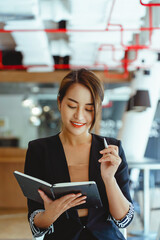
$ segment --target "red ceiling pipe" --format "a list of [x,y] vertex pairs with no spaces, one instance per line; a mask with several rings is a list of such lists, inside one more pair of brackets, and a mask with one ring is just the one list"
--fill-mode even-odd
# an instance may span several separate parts
[[21,65],[3,65],[2,64],[1,69],[6,70],[13,70],[11,69],[15,70],[13,69],[21,70],[25,70],[29,68],[35,67],[39,68],[37,67],[53,67],[53,69],[70,69],[70,65],[68,64],[56,64],[51,66],[45,65],[25,65],[27,66]]
[[114,79],[125,79],[129,77],[128,66],[128,52],[126,49],[125,54],[125,56],[123,64],[124,72],[122,74],[118,73],[120,74],[110,73],[109,74],[108,69],[104,69],[104,73],[107,78]]
[[[104,47],[108,46],[106,47],[111,47],[111,49],[113,52],[112,58],[114,60],[112,61],[119,62],[123,63],[125,61],[126,63],[126,60],[123,59],[121,60],[120,61],[115,58],[115,51],[118,50],[124,50],[122,49],[116,49],[113,44],[101,44],[98,50],[98,53],[100,51],[104,51],[104,48]],[[136,48],[135,50],[136,54],[134,58],[135,59],[127,59],[128,63],[130,63],[136,60],[137,59],[137,55],[138,55]],[[130,49],[127,49],[128,52]],[[109,50],[107,49],[105,49],[105,50]],[[97,57],[98,59],[98,56]]]
[[[121,29],[114,29],[109,28],[105,29],[36,29],[32,30],[34,29],[30,29],[24,30],[26,29],[20,29],[18,30],[14,29],[10,30],[0,29],[0,33],[4,33],[21,32],[39,32],[56,33],[60,33],[77,32],[88,32],[86,33],[91,32],[105,32],[109,31],[111,32],[122,31]],[[160,30],[160,27],[151,27],[153,28],[147,27],[142,27],[140,28],[124,28],[123,27],[123,32],[128,31],[134,32],[141,31],[147,31]]]
[[[137,50],[149,48],[151,45],[151,41],[153,28],[152,19],[152,7],[150,7],[149,10],[149,29],[148,27],[149,35],[149,44],[148,46],[144,45],[139,45],[139,44],[128,46],[124,45],[123,40],[123,35],[124,29],[122,25],[120,24],[111,24],[109,23],[110,26],[118,26],[120,28],[121,36],[121,44],[124,48],[128,49],[132,49]],[[143,29],[142,27],[141,29]]]
[[[122,25],[120,24],[111,24],[111,17],[113,10],[116,0],[113,0],[113,2],[111,10],[109,17],[107,29],[108,31],[109,26],[116,26],[120,27],[121,37],[121,45],[128,50],[129,49],[128,47],[130,46],[125,46],[123,42],[123,33],[124,29]],[[151,28],[153,28],[152,23],[152,10],[150,7],[149,12],[149,28]],[[152,33],[150,29],[149,29],[150,33],[149,40],[150,38],[150,44],[151,42],[151,37]],[[142,45],[140,49],[145,48],[147,47]],[[131,45],[130,47],[132,49],[133,49]],[[137,46],[139,47],[139,43]],[[137,50],[140,48],[135,49]]]
[[152,40],[152,33],[153,33],[152,29],[153,25],[152,18],[152,7],[149,7],[149,26],[151,29],[149,32],[149,41],[151,46]]
[[[139,45],[139,37],[137,34],[136,39],[136,45],[134,45],[128,46],[124,45],[123,40],[123,32],[124,30],[122,25],[120,24],[111,24],[110,21],[108,23],[108,27],[111,26],[118,26],[120,27],[121,37],[121,44],[122,46],[125,50],[125,58],[122,60],[121,61],[123,64],[124,69],[124,73],[119,75],[118,73],[118,78],[127,78],[129,74],[128,69],[128,63],[134,62],[137,58],[138,52],[138,50],[143,49],[149,48],[151,46],[152,28],[153,30],[152,21],[152,10],[150,6],[149,13],[149,44],[148,46],[144,45]],[[134,59],[130,60],[129,58],[128,60],[128,54],[129,50],[135,50],[136,54]],[[104,71],[107,73],[107,77],[113,78],[117,78],[117,74],[109,74],[108,69]],[[111,46],[113,53],[113,60],[116,61],[115,57],[114,56],[115,49],[113,45],[111,43],[110,45],[106,44],[107,45],[110,46]],[[113,7],[115,3],[115,0],[112,6],[111,12],[112,12],[113,11]],[[100,46],[99,51],[102,50],[102,46],[104,46],[105,44],[102,45]],[[109,20],[111,19],[111,13],[110,14]]]
[[[98,49],[98,53],[96,59],[99,59],[98,58],[98,56],[100,51],[104,51],[104,47],[109,47],[113,53],[112,58],[113,56],[113,60],[117,62],[117,60],[116,60],[114,55],[115,49],[114,45],[112,44],[101,44],[99,48]],[[98,62],[95,63],[98,64]],[[107,50],[106,48],[105,50]],[[97,61],[98,60],[96,60],[96,61]]]
[[[130,46],[127,48],[127,52],[130,53],[128,52],[134,50],[135,52],[135,57],[132,59],[130,59],[126,58],[128,59],[128,63],[131,63],[137,60],[138,54],[138,49],[134,48],[134,46],[133,44],[131,49]],[[139,42],[139,35],[136,35],[136,47]]]
[[[128,76],[127,70],[124,71],[126,72],[122,73],[125,75],[119,74],[117,75],[118,74],[114,75],[116,74],[110,74],[110,76],[108,72],[106,75],[106,72],[110,71],[108,70],[108,66],[105,64],[101,64],[97,62],[96,61],[95,66],[103,66],[105,71],[105,75],[108,77],[113,78],[119,78],[119,75],[120,75],[120,78],[124,78],[122,76],[128,77]],[[127,62],[129,64],[131,65],[137,58],[137,56],[138,52],[136,46],[135,49],[134,49],[136,53],[135,57],[134,59],[130,59],[126,58],[121,60],[121,63],[125,63],[125,66]],[[149,65],[144,65],[143,63],[143,66],[136,66],[134,67],[145,69],[151,68],[153,66]],[[99,51],[104,51],[103,47],[105,46],[109,46],[109,44],[103,44],[99,47]],[[151,48],[148,50],[154,50],[152,51],[160,52],[160,49],[151,49]],[[112,45],[112,50],[114,51],[118,49],[115,49]],[[115,67],[118,68],[123,67],[121,66],[123,65],[120,65]],[[114,59],[117,63],[119,61],[115,60],[115,57]],[[128,53],[129,51],[131,49],[128,49]],[[106,50],[108,50],[107,48]],[[124,64],[123,66],[124,67]],[[125,68],[126,69],[126,67]]]
[[[7,70],[27,70],[28,68],[37,67],[52,67],[53,69],[57,68],[55,69],[67,69],[65,70],[70,69],[68,70],[73,69],[78,69],[83,67],[84,68],[92,69],[97,70],[95,69],[99,66],[102,66],[105,71],[106,72],[110,71],[109,70],[107,65],[105,64],[95,63],[97,64],[89,65],[91,66],[85,65],[80,66],[76,65],[71,65],[61,64],[60,66],[56,65],[49,66],[47,65],[29,65],[25,66],[21,65],[1,65],[1,68],[0,69]],[[142,66],[136,66],[134,67],[145,69],[151,68],[153,66],[144,65]],[[124,64],[123,66],[121,65],[117,65],[116,68],[122,68],[123,67],[124,69]],[[121,75],[123,74],[119,74],[117,75]],[[115,67],[112,68],[114,69],[115,69]],[[111,70],[112,67],[110,67]],[[113,74],[111,74],[112,76],[113,76]],[[124,59],[123,62],[125,61]],[[115,75],[114,73],[114,77]]]
[[[140,49],[144,49],[144,46],[142,46],[138,45],[139,40],[139,36],[137,34],[136,36],[136,45],[130,46],[124,46],[126,47],[125,54],[125,58],[121,60],[121,63],[123,63],[124,73],[122,74],[114,74],[108,73],[108,69],[107,65],[104,64],[104,72],[106,76],[106,77],[111,78],[117,79],[117,78],[119,79],[128,78],[129,74],[128,69],[128,64],[134,62],[137,58],[138,54],[138,50]],[[114,54],[116,49],[115,49],[114,45],[110,44],[103,44],[99,47],[98,51],[102,51],[105,46],[107,46],[111,48],[113,52],[113,60],[117,62],[119,62],[115,59]],[[129,51],[132,51],[130,50],[135,50],[136,53],[134,59],[128,59],[128,55]],[[145,47],[146,49],[146,46]]]
[[149,7],[160,6],[160,3],[150,3],[146,4],[141,1],[143,0],[140,0],[140,4],[144,6]]
[[[94,64],[89,66],[90,65],[75,65],[63,64],[47,65],[25,65],[27,66],[19,65],[2,65],[2,69],[5,70],[14,70],[12,69],[17,70],[15,69],[20,70],[25,70],[29,68],[36,67],[50,67],[56,70],[57,69],[70,69],[68,70],[73,69],[78,69],[82,68],[95,69],[95,71],[98,66],[100,67],[101,65],[104,69],[108,69],[108,66],[104,64],[100,64],[98,63]],[[122,65],[118,65],[120,66],[115,66],[118,68],[122,67]],[[112,68],[111,66],[110,69]]]
[[[112,75],[112,79],[113,78],[124,78],[128,77],[129,73],[127,69],[128,65],[128,61],[132,62],[136,59],[129,60],[127,56],[128,56],[128,51],[131,50],[136,50],[136,57],[137,55],[137,50],[149,47],[147,46],[142,46],[138,45],[132,46],[125,46],[123,43],[123,31],[127,31],[119,24],[116,25],[120,26],[121,36],[121,42],[123,47],[126,48],[125,55],[125,59],[120,61],[123,63],[124,71],[124,73],[123,74],[110,74],[108,73],[108,69],[106,65],[104,65],[105,70],[105,74],[107,71],[107,76]],[[108,27],[106,30],[78,30],[72,29],[74,30],[64,29],[51,29],[33,30],[2,30],[1,28],[0,32],[11,32],[15,31],[19,32],[23,31],[27,32],[28,31],[41,31],[57,33],[62,32],[64,33],[69,32],[91,32],[95,31],[100,32],[105,31],[109,31]],[[12,65],[14,66],[3,66],[3,69],[25,69],[30,66],[25,67],[21,65],[16,66]],[[62,64],[60,65],[55,65],[53,66],[57,69],[68,69],[71,67],[68,65]],[[150,26],[148,29],[146,28],[141,28],[141,30],[143,29],[143,31],[148,30],[150,31],[150,41],[151,39],[151,30],[153,30],[151,18],[151,10],[150,13]],[[113,10],[114,5],[116,0],[114,0],[112,6],[109,18],[108,26],[112,25],[114,24],[110,24],[111,15]],[[114,57],[114,52],[113,53],[113,58],[116,62],[116,60]],[[115,49],[112,45],[113,52]],[[111,31],[117,31],[115,29]],[[95,64],[96,66],[98,65],[96,64]],[[38,67],[37,65],[36,67]],[[73,66],[72,67],[73,69]],[[77,66],[76,67],[77,69]],[[114,77],[113,76],[114,75]]]
[[[124,79],[128,78],[129,74],[128,69],[128,64],[133,62],[137,59],[138,53],[137,49],[136,48],[134,49],[136,53],[135,57],[133,58],[135,59],[128,59],[128,56],[129,50],[134,50],[133,49],[133,48],[131,49],[131,47],[125,50],[125,55],[124,59],[121,60],[122,65],[123,63],[124,73],[122,74],[114,74],[108,73],[108,68],[104,63],[104,72],[106,76],[106,77],[114,79],[121,79],[126,78]],[[113,52],[113,60],[116,62],[118,62],[118,60],[116,60],[114,54],[115,54],[115,50],[116,50],[114,46],[115,45],[109,44],[101,44],[98,50],[98,52],[104,50],[103,47],[107,46],[111,47],[111,48]],[[138,39],[138,36],[136,36],[136,43]]]
[[[103,30],[94,30],[78,29],[80,30],[74,29],[49,29],[33,30],[8,30],[0,29],[0,32],[10,33],[13,32],[21,32],[25,31],[26,32],[30,32],[34,31],[34,32],[38,31],[42,31],[50,33],[59,33],[74,32],[103,32],[108,31],[107,29]],[[110,20],[112,13],[115,3],[116,0],[113,0],[113,2],[110,13],[108,20],[108,24],[110,21]]]
[[[64,70],[76,69],[83,68],[93,69],[97,67],[98,66],[105,66],[102,64],[96,64],[88,66],[89,65],[77,65],[61,64],[56,64],[52,65],[25,65],[27,66],[21,65],[2,65],[1,69],[6,70],[27,70],[29,68],[48,67],[53,68],[55,70],[59,69]],[[118,67],[120,67],[119,65]]]
[[[123,35],[124,29],[122,25],[120,24],[109,24],[113,26],[118,26],[120,28],[121,36],[120,43],[123,48],[127,50],[129,49],[132,50],[132,49],[135,50],[145,49],[150,47],[151,43],[152,42],[150,42],[148,46],[144,45],[140,45],[138,44],[134,45],[130,45],[129,47],[129,45],[125,45],[123,42]],[[150,36],[151,34],[151,30],[153,30],[153,27],[148,28],[149,32],[150,30]],[[151,36],[148,38],[151,40]]]
[[[115,73],[113,74],[109,73],[108,66],[106,64],[100,64],[96,62],[95,64],[96,66],[99,65],[99,66],[102,65],[104,68],[104,73],[107,78],[115,79],[119,78],[118,79],[128,78],[129,73],[126,73],[128,72],[126,67],[125,69],[125,72],[122,74],[115,74]],[[114,58],[115,47],[111,44],[101,44],[98,50],[98,53],[103,50],[103,47],[107,46],[111,47],[111,48],[113,52],[113,60],[118,62],[119,61]],[[97,57],[98,59],[98,56]]]
[[[138,29],[125,29],[119,24],[112,24],[110,23],[111,17],[116,0],[113,0],[113,2],[110,13],[108,20],[107,28],[105,29],[22,29],[8,30],[0,29],[0,32],[3,33],[20,32],[39,32],[54,33],[59,33],[76,32],[98,32],[115,31],[120,31],[121,33],[121,38],[122,36],[122,32],[127,31],[135,31],[133,32],[140,31],[147,31],[160,30],[160,27],[154,27],[150,25],[150,27],[148,28],[143,27]],[[143,4],[141,0],[140,1],[140,2],[142,5],[151,7],[152,6],[160,6],[160,4]],[[110,26],[113,25],[120,26],[120,29],[109,29],[109,25]],[[150,15],[151,17],[151,13],[150,11]]]
[[47,32],[60,33],[64,33],[68,31],[65,29],[14,29],[10,30],[0,29],[1,34],[2,33],[6,33],[19,32],[44,32],[42,31]]

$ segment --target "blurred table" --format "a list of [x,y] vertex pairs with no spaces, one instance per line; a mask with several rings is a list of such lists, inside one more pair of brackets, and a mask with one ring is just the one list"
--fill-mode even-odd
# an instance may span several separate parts
[[[152,235],[150,232],[149,226],[150,220],[150,170],[160,170],[160,160],[158,160],[150,158],[143,158],[143,159],[138,161],[138,160],[128,157],[128,165],[129,169],[135,168],[141,170],[143,170],[144,175],[143,184],[143,188],[144,192],[143,197],[143,210],[144,227],[144,231],[141,233],[135,235],[140,235],[147,236]],[[154,234],[153,234],[154,236],[156,235]]]

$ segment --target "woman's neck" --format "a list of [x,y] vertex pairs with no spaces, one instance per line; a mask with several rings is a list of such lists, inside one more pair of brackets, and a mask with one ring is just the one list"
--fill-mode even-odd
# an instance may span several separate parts
[[89,133],[87,133],[80,135],[76,136],[70,133],[63,130],[62,130],[59,135],[60,138],[63,144],[66,144],[71,146],[75,146],[84,144],[91,143],[92,137],[93,136]]

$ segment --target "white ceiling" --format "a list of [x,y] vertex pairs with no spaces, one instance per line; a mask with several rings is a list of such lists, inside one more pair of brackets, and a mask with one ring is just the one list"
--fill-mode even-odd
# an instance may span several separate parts
[[[136,57],[135,50],[129,51],[128,59],[136,59],[128,65],[128,70],[133,70],[142,65],[143,58],[147,64],[151,64],[151,58],[149,53],[155,51],[160,51],[160,7],[152,7],[152,18],[149,18],[149,7],[140,5],[140,0],[50,0],[0,0],[0,23],[1,29],[10,30],[14,30],[10,33],[0,33],[0,50],[9,50],[14,49],[23,53],[23,66],[34,65],[28,67],[28,71],[54,71],[54,61],[53,56],[58,55],[62,57],[70,55],[70,63],[72,68],[82,66],[94,69],[104,69],[104,67],[110,70],[119,70],[123,71],[122,61],[124,57],[125,51],[131,45],[145,46],[149,45],[148,49],[142,50],[138,49]],[[66,32],[48,33],[44,29],[58,29],[58,23],[64,19],[66,22]],[[152,19],[152,27],[157,28],[152,31],[150,43],[149,36],[149,31],[141,31],[141,28],[145,28],[149,27],[149,19]],[[160,0],[148,1],[150,0],[142,0],[145,4],[155,2],[160,3]],[[135,42],[135,35],[139,36],[140,42]],[[46,65],[43,68],[36,65]],[[24,31],[14,31],[15,30],[26,30]]]

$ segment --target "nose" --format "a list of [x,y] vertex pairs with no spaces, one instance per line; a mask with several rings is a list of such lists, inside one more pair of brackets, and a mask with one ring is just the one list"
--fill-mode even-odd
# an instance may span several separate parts
[[83,120],[84,116],[83,110],[81,108],[77,108],[76,112],[75,113],[75,118],[80,121],[81,120]]

